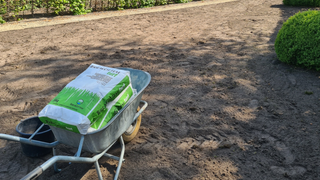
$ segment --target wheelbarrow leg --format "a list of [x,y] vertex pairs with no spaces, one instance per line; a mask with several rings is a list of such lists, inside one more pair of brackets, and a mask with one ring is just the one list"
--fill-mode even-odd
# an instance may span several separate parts
[[118,165],[114,179],[115,180],[117,180],[120,172],[121,167],[123,160],[125,150],[125,146],[122,136],[120,136],[121,151],[120,159]]
[[[57,173],[61,171],[62,170],[57,168],[57,163],[54,163],[54,172]],[[56,156],[56,148],[54,147],[52,148],[53,154],[53,156]]]
[[98,175],[99,180],[103,180],[102,174],[99,166],[98,159],[96,162],[95,160],[95,164],[94,162],[96,170]]

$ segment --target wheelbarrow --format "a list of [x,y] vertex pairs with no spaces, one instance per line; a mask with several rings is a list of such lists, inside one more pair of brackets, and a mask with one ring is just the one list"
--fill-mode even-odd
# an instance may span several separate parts
[[[146,72],[129,68],[118,68],[125,70],[130,71],[131,81],[133,88],[137,90],[137,95],[131,100],[110,120],[106,126],[96,131],[84,135],[51,126],[50,127],[57,141],[50,143],[32,139],[44,125],[43,123],[29,138],[25,138],[6,134],[0,134],[0,139],[19,142],[25,144],[47,148],[52,148],[53,152],[53,157],[48,160],[21,179],[35,179],[51,166],[54,166],[55,173],[60,171],[57,167],[56,163],[59,162],[82,163],[94,163],[99,179],[103,179],[99,165],[98,160],[103,156],[119,161],[114,178],[116,180],[119,175],[122,163],[124,160],[125,145],[124,141],[128,142],[132,140],[137,133],[139,129],[141,121],[141,114],[149,104],[141,99],[144,89],[147,87],[151,80],[150,74]],[[56,146],[60,144],[79,148],[74,156],[66,156],[56,155]],[[107,153],[107,151],[119,140],[121,147],[121,153],[119,157]],[[82,150],[95,154],[93,157],[81,157],[80,155]],[[139,107],[140,103],[143,107]]]

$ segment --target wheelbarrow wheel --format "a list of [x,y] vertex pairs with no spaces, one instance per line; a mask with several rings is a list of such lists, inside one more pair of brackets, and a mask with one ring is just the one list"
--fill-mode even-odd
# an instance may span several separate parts
[[[141,120],[142,116],[140,115],[130,126],[122,135],[122,137],[125,143],[127,143],[133,140],[134,138],[137,134],[139,130],[141,124]],[[137,111],[141,110],[140,109],[140,107],[138,107]]]

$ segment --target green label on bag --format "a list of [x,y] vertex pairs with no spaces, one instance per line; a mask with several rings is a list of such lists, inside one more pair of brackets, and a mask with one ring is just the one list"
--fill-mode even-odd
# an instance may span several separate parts
[[118,109],[114,106],[112,106],[109,112],[106,113],[108,113],[106,117],[106,114],[104,114],[104,116],[99,117],[99,118],[96,122],[91,125],[92,128],[97,129],[100,127],[98,126],[102,127],[108,123],[118,112]]
[[104,98],[104,101],[105,99],[107,103],[113,101],[125,88],[126,90],[126,88],[130,83],[129,77],[127,76],[121,81],[109,92],[108,93]]
[[[97,129],[105,126],[119,111],[120,110],[124,107],[129,100],[133,94],[133,91],[131,87],[128,87],[126,91],[124,93],[115,104],[111,107],[110,111],[103,114],[103,116],[100,116],[91,126],[92,128]],[[107,113],[109,114],[106,114]]]
[[77,133],[80,133],[77,127],[72,125],[61,122],[57,120],[46,117],[39,117],[40,121],[44,123],[45,124],[57,127],[63,129]]
[[100,102],[95,108],[87,117],[90,121],[91,123],[95,122],[98,118],[102,116],[103,118],[103,114],[105,114],[106,113],[108,109],[107,110],[105,102],[101,101]]
[[58,106],[66,108],[77,112],[83,115],[87,115],[92,109],[95,105],[100,99],[98,95],[87,90],[84,90],[71,87],[65,87],[60,92],[49,104]]
[[133,94],[133,91],[131,87],[129,87],[116,103],[115,106],[119,109],[117,110],[121,110],[126,104],[129,100]]
[[110,111],[107,116],[104,120],[100,127],[100,128],[105,126],[119,111],[118,110],[116,107],[112,106],[112,109],[111,107]]

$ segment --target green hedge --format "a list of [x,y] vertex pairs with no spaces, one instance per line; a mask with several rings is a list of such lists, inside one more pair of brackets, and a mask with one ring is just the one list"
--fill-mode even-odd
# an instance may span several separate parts
[[308,6],[319,7],[320,5],[320,0],[283,0],[283,4],[285,5],[294,6]]
[[284,23],[277,36],[275,43],[275,50],[280,61],[290,64],[311,69],[315,69],[320,71],[320,11],[310,11],[300,12],[291,17]]
[[85,14],[92,11],[99,11],[112,10],[116,9],[119,10],[131,8],[138,8],[149,7],[174,3],[187,3],[193,0],[0,0],[0,23],[4,23],[9,20],[21,20],[22,14],[25,12],[33,14],[35,9],[42,9],[42,12],[52,12],[59,15],[63,13],[70,13],[76,15]]

